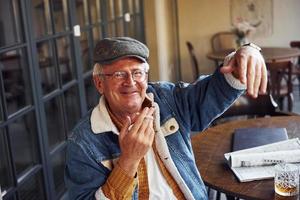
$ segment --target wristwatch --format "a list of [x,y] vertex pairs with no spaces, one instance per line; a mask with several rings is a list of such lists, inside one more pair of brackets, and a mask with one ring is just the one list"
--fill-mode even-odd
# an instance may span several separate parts
[[249,46],[256,49],[256,50],[261,51],[261,48],[255,44],[253,43],[248,43],[243,45],[242,46],[242,47],[247,46]]

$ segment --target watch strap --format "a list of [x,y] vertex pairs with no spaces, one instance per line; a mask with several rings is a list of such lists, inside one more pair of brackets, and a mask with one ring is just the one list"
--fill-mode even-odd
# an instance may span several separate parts
[[253,43],[248,43],[246,44],[245,44],[241,47],[249,46],[256,49],[256,50],[261,51],[261,48],[257,45]]

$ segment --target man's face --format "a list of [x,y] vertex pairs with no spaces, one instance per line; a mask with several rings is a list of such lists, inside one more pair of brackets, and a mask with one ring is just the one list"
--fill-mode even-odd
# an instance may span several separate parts
[[[98,91],[103,95],[104,95],[109,106],[111,111],[116,115],[126,115],[135,113],[140,111],[143,102],[145,98],[148,78],[147,73],[144,80],[140,81],[138,78],[134,80],[132,75],[135,74],[137,78],[140,74],[139,72],[144,72],[147,70],[145,64],[138,60],[134,58],[125,58],[108,65],[103,66],[101,74],[105,74],[100,77],[94,77],[97,79],[96,83]],[[126,77],[120,78],[120,74],[124,76],[125,73]],[[121,72],[117,77],[115,72],[116,72]]]

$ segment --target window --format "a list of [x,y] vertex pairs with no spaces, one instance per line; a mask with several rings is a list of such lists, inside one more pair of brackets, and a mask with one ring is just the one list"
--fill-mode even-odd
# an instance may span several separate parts
[[[93,48],[100,39],[111,36],[131,36],[143,41],[142,7],[141,0],[30,0],[26,1],[18,0],[0,0],[0,129],[0,181],[1,189],[5,194],[4,199],[15,200],[27,200],[44,199],[51,200],[63,198],[66,188],[63,180],[65,160],[66,141],[73,128],[80,118],[98,103],[99,94],[93,84],[92,76],[93,64]],[[80,37],[74,37],[72,27],[79,24],[82,32]],[[124,19],[125,14],[130,16],[130,22]]]

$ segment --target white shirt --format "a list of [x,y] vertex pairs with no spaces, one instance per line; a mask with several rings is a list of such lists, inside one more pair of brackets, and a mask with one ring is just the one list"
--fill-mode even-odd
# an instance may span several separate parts
[[176,200],[176,197],[175,197],[171,188],[168,184],[161,171],[157,162],[153,149],[151,148],[147,153],[145,157],[145,160],[147,168],[147,172],[149,189],[149,199],[152,200],[160,200],[165,199],[172,200]]

